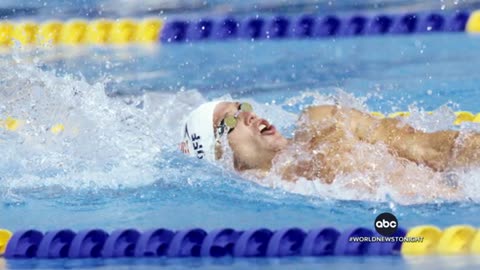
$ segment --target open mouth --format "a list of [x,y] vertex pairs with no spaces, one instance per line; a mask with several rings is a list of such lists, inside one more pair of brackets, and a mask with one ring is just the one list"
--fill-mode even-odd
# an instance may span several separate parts
[[270,135],[274,134],[276,130],[274,126],[270,124],[267,120],[263,119],[262,119],[258,125],[258,129],[261,135]]

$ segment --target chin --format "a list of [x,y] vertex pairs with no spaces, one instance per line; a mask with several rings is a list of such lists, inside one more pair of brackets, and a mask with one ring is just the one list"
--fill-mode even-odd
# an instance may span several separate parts
[[270,149],[275,150],[273,151],[278,151],[283,149],[286,145],[286,139],[281,136],[276,136],[271,138],[270,137],[271,141],[270,139],[268,143]]
[[275,144],[276,145],[281,143],[282,142],[282,138],[278,136],[274,136],[270,138],[269,137],[269,142],[270,140],[271,144]]

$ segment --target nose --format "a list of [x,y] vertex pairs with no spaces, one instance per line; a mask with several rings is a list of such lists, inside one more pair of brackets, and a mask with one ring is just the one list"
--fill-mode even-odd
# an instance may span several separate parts
[[252,125],[252,124],[257,117],[254,112],[241,112],[240,115],[241,118],[242,116],[245,125],[248,126]]

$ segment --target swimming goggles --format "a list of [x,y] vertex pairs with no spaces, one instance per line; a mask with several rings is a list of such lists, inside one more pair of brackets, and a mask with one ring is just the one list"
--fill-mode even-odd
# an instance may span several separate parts
[[238,122],[238,117],[241,111],[242,112],[250,112],[254,111],[252,105],[246,102],[242,102],[244,103],[240,103],[238,107],[238,111],[233,115],[226,116],[220,123],[217,129],[217,138],[220,138],[225,132],[228,134],[232,132],[236,126]]

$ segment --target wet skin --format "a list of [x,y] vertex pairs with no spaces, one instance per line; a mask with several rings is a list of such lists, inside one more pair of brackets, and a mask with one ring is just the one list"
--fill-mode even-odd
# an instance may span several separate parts
[[[378,119],[368,114],[354,109],[334,105],[312,106],[301,113],[293,139],[287,139],[279,133],[273,125],[251,112],[239,112],[238,117],[238,122],[234,130],[227,135],[229,144],[233,151],[235,168],[240,171],[247,170],[269,171],[276,156],[291,144],[302,144],[307,151],[313,152],[321,146],[329,146],[319,153],[314,153],[313,158],[307,161],[286,166],[282,171],[283,179],[293,181],[301,177],[311,180],[319,179],[330,184],[339,173],[347,173],[363,169],[357,164],[350,164],[344,161],[347,155],[353,155],[354,146],[360,142],[372,144],[380,143],[386,145],[390,153],[397,158],[426,166],[436,173],[456,168],[480,164],[480,134],[474,133],[460,135],[458,131],[447,130],[430,133],[417,130],[397,119]],[[214,129],[220,122],[226,115],[234,115],[238,110],[239,102],[221,102],[216,108],[214,115]]]

